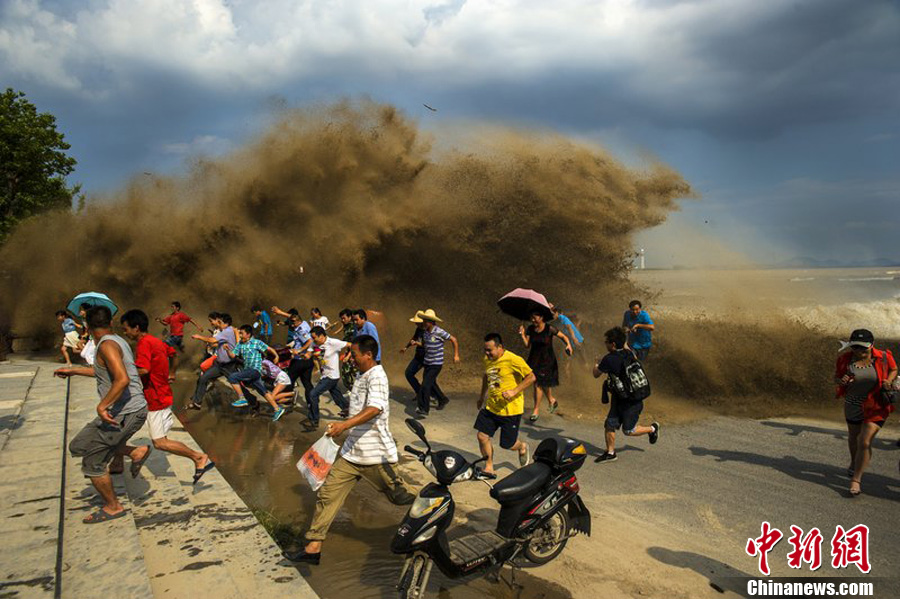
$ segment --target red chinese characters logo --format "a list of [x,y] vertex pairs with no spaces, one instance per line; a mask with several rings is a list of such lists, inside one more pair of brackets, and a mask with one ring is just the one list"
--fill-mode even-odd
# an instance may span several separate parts
[[780,540],[783,536],[782,532],[776,528],[771,527],[770,522],[763,522],[761,526],[761,536],[755,539],[749,538],[746,547],[746,553],[751,556],[758,557],[758,567],[761,573],[767,576],[770,575],[770,569],[768,563],[768,554]]
[[[838,524],[831,542],[832,567],[836,569],[845,568],[853,564],[863,573],[869,573],[871,569],[868,550],[869,528],[862,523],[846,530]],[[804,563],[809,564],[810,570],[815,571],[822,566],[822,546],[824,539],[819,528],[812,528],[806,535],[801,527],[790,525],[791,535],[787,540],[792,548],[787,555],[788,567],[795,569],[802,569]],[[766,521],[761,524],[761,536],[748,539],[745,550],[748,555],[758,558],[758,570],[768,577],[771,573],[768,561],[768,554],[783,537],[783,533]]]
[[787,540],[794,549],[788,553],[787,558],[789,567],[799,570],[804,562],[809,563],[812,571],[819,569],[822,563],[821,548],[823,540],[823,536],[818,528],[814,528],[804,537],[804,531],[799,527],[792,525],[790,529],[793,535]]
[[842,526],[838,525],[831,542],[832,568],[845,568],[851,564],[855,564],[861,572],[868,573],[871,569],[868,554],[868,535],[869,531],[866,525],[861,524],[845,531]]

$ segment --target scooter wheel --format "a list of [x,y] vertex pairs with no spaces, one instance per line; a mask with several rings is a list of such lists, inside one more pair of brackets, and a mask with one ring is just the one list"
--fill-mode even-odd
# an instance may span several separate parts
[[535,564],[540,565],[548,563],[560,554],[567,544],[569,533],[569,522],[564,508],[554,514],[535,530],[530,540],[523,550],[523,554],[527,560]]
[[422,594],[422,590],[418,586],[426,560],[416,555],[412,560],[408,568],[406,568],[397,587],[399,599],[419,599]]

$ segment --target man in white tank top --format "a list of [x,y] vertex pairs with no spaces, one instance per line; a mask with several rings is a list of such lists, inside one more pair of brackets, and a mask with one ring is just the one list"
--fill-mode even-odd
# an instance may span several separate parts
[[[72,376],[92,376],[96,379],[100,401],[97,407],[97,417],[83,428],[71,441],[69,448],[72,457],[82,457],[82,470],[104,500],[105,505],[82,521],[89,525],[122,517],[127,513],[115,494],[109,470],[110,463],[126,446],[129,439],[141,429],[147,417],[147,405],[143,393],[143,387],[128,343],[112,331],[110,310],[104,306],[96,306],[87,311],[88,331],[98,347],[93,367],[59,369],[54,373],[61,378]],[[132,460],[132,472],[136,474],[150,453],[149,445],[131,449],[128,455]]]

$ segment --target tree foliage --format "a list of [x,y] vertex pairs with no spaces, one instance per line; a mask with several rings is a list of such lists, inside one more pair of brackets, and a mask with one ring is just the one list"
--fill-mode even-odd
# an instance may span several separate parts
[[71,208],[73,198],[79,191],[79,186],[69,187],[64,178],[74,170],[76,160],[65,153],[70,147],[56,127],[56,118],[48,113],[39,113],[34,105],[26,99],[24,93],[8,88],[0,96],[0,243],[19,221],[46,210]]

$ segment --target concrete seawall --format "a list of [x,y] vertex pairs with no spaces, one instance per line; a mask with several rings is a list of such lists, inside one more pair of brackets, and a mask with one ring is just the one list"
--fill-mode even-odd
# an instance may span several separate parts
[[[197,486],[192,485],[193,464],[186,459],[155,450],[136,479],[127,472],[113,477],[118,494],[129,513],[121,519],[94,525],[82,524],[82,518],[103,504],[80,470],[80,460],[67,455],[65,445],[95,414],[96,392],[93,379],[73,377],[70,382],[53,377],[54,363],[33,361],[15,361],[0,363],[0,530],[5,544],[0,556],[0,597],[141,598],[163,597],[284,598],[318,599],[315,593],[293,567],[286,566],[274,541],[215,468]],[[168,436],[197,449],[195,441],[177,424]],[[133,437],[132,444],[149,444],[146,428]]]

